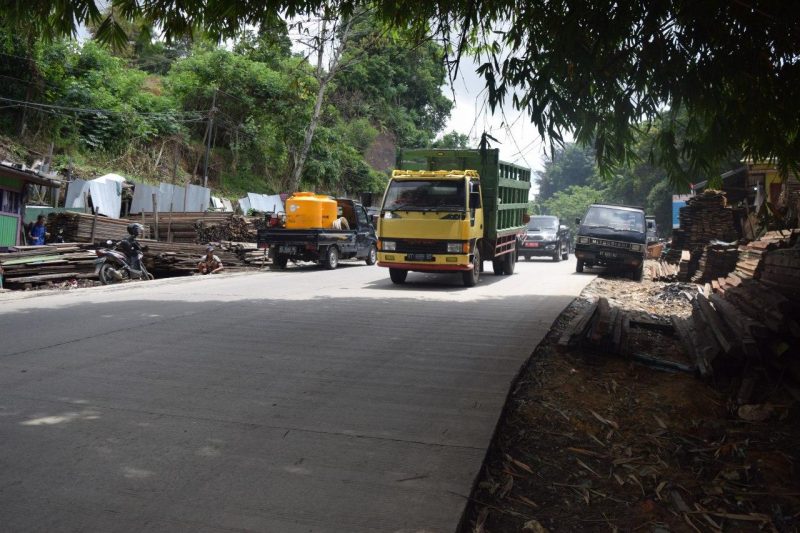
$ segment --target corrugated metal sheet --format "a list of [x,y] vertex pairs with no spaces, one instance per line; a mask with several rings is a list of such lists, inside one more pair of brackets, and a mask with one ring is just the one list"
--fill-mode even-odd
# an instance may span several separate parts
[[0,246],[13,246],[17,244],[17,236],[19,232],[18,225],[18,217],[5,215],[0,215]]

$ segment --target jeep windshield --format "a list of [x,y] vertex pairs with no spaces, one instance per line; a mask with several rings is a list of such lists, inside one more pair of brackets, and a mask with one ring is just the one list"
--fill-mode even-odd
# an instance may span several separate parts
[[529,232],[554,232],[558,230],[558,220],[556,217],[544,216],[535,216],[530,219],[527,228]]
[[616,208],[608,206],[591,206],[587,212],[582,223],[583,226],[589,228],[601,228],[621,232],[621,231],[632,232],[645,233],[645,218],[643,212]]
[[464,180],[392,180],[387,191],[383,207],[384,211],[464,211],[466,205],[465,184]]

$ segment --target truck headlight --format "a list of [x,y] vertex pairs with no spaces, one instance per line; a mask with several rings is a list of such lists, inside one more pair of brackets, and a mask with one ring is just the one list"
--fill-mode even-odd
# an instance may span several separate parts
[[589,239],[586,237],[578,237],[577,240],[578,243],[583,244],[587,244],[589,243]]
[[463,244],[459,243],[448,242],[447,245],[447,253],[456,254],[461,253],[462,249],[462,245]]
[[631,249],[634,251],[642,251],[643,248],[641,244],[632,244]]
[[396,251],[396,242],[394,241],[381,241],[381,247],[382,251],[386,251],[391,252]]

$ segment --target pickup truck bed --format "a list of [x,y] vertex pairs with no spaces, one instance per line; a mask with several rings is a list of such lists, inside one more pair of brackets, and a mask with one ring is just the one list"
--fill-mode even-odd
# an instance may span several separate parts
[[[366,211],[359,216],[353,216],[356,229],[342,230],[320,228],[308,229],[267,228],[258,230],[257,235],[258,248],[269,248],[274,267],[285,268],[289,260],[318,262],[329,269],[335,269],[338,265],[339,259],[358,258],[364,259],[369,266],[377,261],[377,239],[372,225],[367,222]],[[352,210],[358,209],[364,211],[361,206],[345,200],[339,200],[340,205],[344,205]]]

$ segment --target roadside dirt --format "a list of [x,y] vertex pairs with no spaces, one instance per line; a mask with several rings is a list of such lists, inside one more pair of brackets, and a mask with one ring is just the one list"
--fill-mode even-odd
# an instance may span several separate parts
[[[684,292],[693,290],[691,285],[600,279],[593,282],[559,319],[523,369],[511,393],[459,531],[463,532],[560,531],[798,531],[800,527],[800,485],[797,462],[800,454],[800,417],[796,404],[777,390],[769,399],[769,417],[761,423],[739,419],[726,391],[717,390],[690,374],[659,371],[619,357],[581,349],[557,350],[557,340],[568,323],[587,303],[588,296],[605,296],[616,305],[642,312],[654,320],[666,321],[671,313],[686,317],[692,309]],[[635,333],[636,351],[690,364],[679,342],[668,334],[645,329]]]

